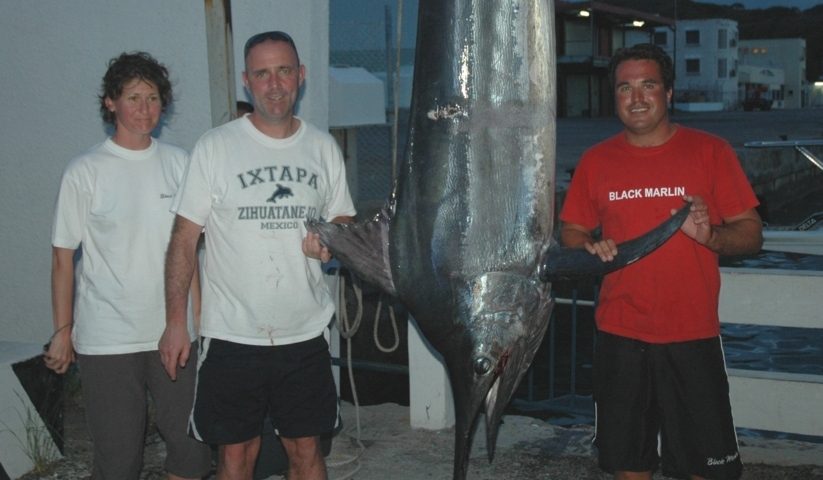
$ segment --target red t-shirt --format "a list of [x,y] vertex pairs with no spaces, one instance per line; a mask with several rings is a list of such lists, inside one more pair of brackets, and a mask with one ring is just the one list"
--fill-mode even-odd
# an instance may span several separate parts
[[[737,215],[759,204],[731,146],[721,138],[679,125],[673,137],[661,146],[644,148],[631,146],[621,133],[589,149],[582,157],[576,169],[560,215],[562,221],[593,229],[601,225],[603,239],[610,238],[620,243],[646,233],[668,218],[671,210],[684,206],[682,195],[700,195],[707,203],[712,224],[720,224],[723,218]],[[598,328],[609,333],[653,343],[666,343],[713,337],[719,335],[718,302],[720,282],[717,255],[679,231],[670,240],[649,255],[604,277],[596,315]]]

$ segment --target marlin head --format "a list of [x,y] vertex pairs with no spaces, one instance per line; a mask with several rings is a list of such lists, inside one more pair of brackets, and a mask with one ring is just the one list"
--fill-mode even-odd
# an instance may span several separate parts
[[440,349],[447,365],[454,397],[456,420],[456,446],[454,460],[454,478],[465,478],[475,421],[481,410],[486,414],[487,449],[490,462],[493,457],[498,430],[504,410],[537,351],[546,328],[551,307],[546,287],[533,279],[511,273],[491,272],[472,279],[456,288],[457,311],[454,331],[448,334],[448,347]]

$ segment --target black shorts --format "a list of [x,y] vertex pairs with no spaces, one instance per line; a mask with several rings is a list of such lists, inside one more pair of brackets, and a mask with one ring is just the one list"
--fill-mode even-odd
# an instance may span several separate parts
[[268,413],[278,435],[288,438],[311,437],[330,432],[335,428],[338,416],[337,395],[331,369],[331,361],[327,342],[320,336],[312,340],[284,346],[260,346],[239,344],[217,339],[202,338],[200,344],[200,360],[194,405],[189,424],[189,435],[204,442],[217,445],[241,443],[261,435],[264,419]]
[[720,338],[665,344],[653,344],[599,332],[594,362],[594,396],[596,411],[596,439],[600,468],[611,473],[618,471],[654,471],[661,467],[664,475],[684,479],[694,474],[708,479],[737,479],[741,476],[742,466],[731,411],[728,382]]

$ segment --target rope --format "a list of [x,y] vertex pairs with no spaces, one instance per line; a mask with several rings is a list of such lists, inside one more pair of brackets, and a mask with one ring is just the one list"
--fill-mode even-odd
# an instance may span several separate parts
[[328,467],[339,467],[355,462],[357,467],[353,470],[334,480],[348,480],[362,468],[359,459],[365,451],[365,447],[361,440],[361,426],[359,400],[352,368],[352,345],[351,338],[358,331],[362,318],[363,307],[362,296],[362,289],[353,283],[353,289],[357,305],[354,324],[349,324],[348,312],[345,292],[346,288],[345,276],[338,274],[339,283],[338,294],[339,315],[340,321],[338,327],[341,336],[346,339],[347,350],[348,374],[355,410],[355,437],[351,437],[350,428],[344,431],[350,438],[356,446],[356,453],[339,461],[333,462],[328,462]]
[[395,313],[393,306],[389,305],[388,309],[395,340],[394,344],[390,347],[384,347],[381,343],[379,337],[379,321],[382,308],[382,303],[383,295],[381,294],[376,308],[373,329],[373,336],[375,344],[380,351],[384,353],[392,353],[398,348],[400,340],[398,328]]

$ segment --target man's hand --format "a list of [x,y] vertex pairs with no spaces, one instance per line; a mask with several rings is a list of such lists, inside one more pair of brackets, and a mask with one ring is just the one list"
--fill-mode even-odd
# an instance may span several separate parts
[[[685,234],[707,248],[720,255],[740,255],[757,253],[762,246],[762,222],[756,210],[752,208],[734,216],[722,218],[722,224],[711,225],[707,204],[700,196],[687,196],[683,199],[692,202],[690,212],[681,228]],[[673,215],[677,210],[672,210]]]
[[302,243],[302,250],[305,255],[311,258],[318,259],[325,263],[326,262],[330,261],[332,256],[330,250],[321,243],[319,234],[310,232],[308,232]]
[[[692,203],[689,214],[680,229],[688,236],[702,245],[707,245],[711,239],[713,231],[709,215],[708,206],[700,196],[693,196],[687,195],[683,197],[685,201]],[[673,215],[678,210],[672,210]]]
[[164,368],[172,381],[176,380],[177,367],[185,367],[190,355],[191,342],[185,325],[167,325],[161,338],[158,344],[161,360]]
[[616,243],[611,239],[596,241],[593,239],[590,231],[584,227],[576,224],[564,223],[561,229],[561,242],[564,246],[572,248],[584,248],[590,253],[594,255],[598,255],[603,262],[607,262],[612,261],[618,252]]
[[594,255],[598,255],[603,262],[609,262],[614,260],[614,258],[617,254],[617,247],[615,243],[612,239],[608,239],[595,242],[587,242],[583,244],[583,247],[590,253]]

